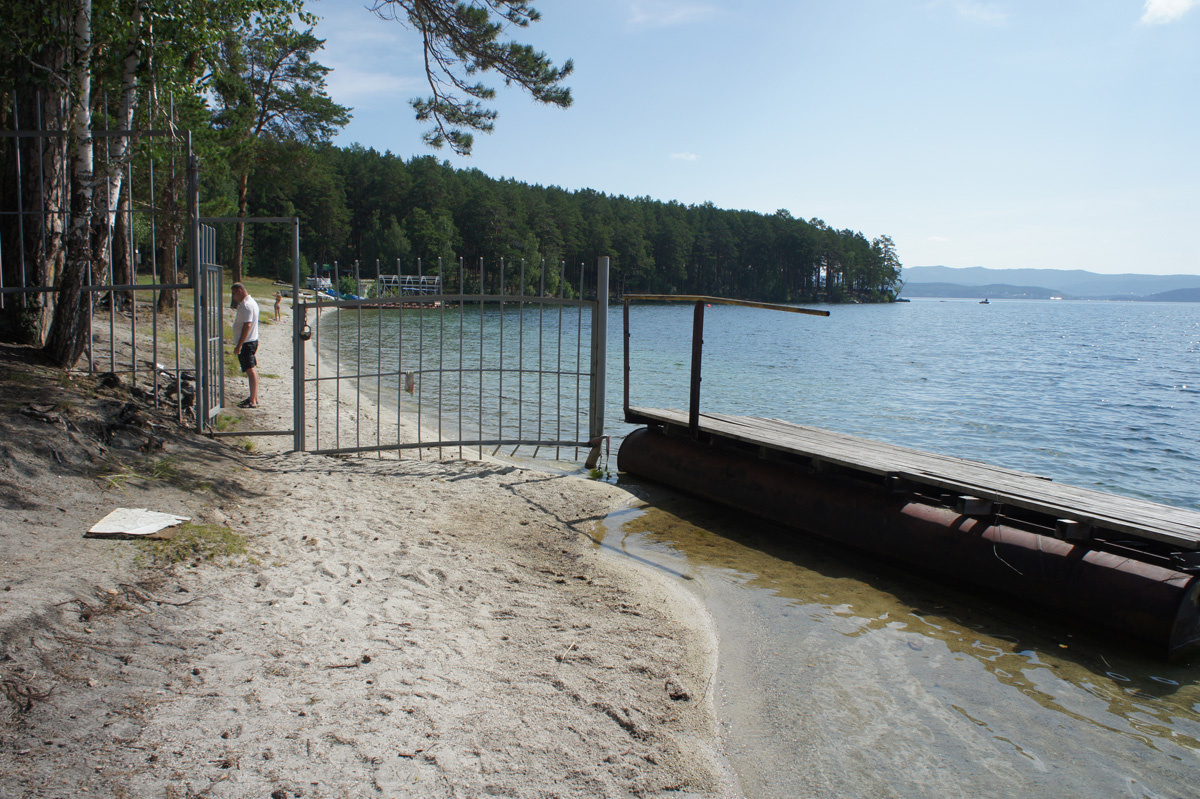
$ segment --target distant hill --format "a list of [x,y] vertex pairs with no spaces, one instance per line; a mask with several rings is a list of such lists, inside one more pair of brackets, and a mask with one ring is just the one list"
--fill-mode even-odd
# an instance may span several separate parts
[[1160,302],[1200,302],[1200,288],[1184,288],[1152,295],[1143,298],[1144,300]]
[[901,295],[911,297],[968,298],[1024,299],[1049,299],[1053,297],[1063,298],[1063,292],[1037,287],[1002,284],[992,284],[980,286],[970,286],[953,283],[918,283],[909,281],[905,283]]
[[1200,275],[1152,275],[1130,274],[1108,275],[1079,270],[960,268],[952,268],[941,266],[904,267],[903,276],[906,283],[903,293],[912,296],[932,296],[915,294],[916,284],[954,284],[973,287],[977,294],[984,286],[1005,285],[1016,287],[1038,287],[1038,290],[1051,292],[1055,296],[1082,298],[1106,298],[1140,299],[1181,289],[1200,289]]

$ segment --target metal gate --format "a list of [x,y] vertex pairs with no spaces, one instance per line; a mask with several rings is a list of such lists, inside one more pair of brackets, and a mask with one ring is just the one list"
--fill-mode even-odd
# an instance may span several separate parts
[[197,219],[193,227],[193,248],[197,291],[194,292],[197,385],[196,410],[197,429],[202,432],[205,427],[212,427],[214,418],[224,409],[224,331],[222,297],[223,270],[217,261],[216,242],[216,229],[209,225],[200,224]]
[[357,291],[353,294],[323,288],[319,277],[309,281],[312,291],[295,306],[301,335],[297,343],[302,381],[293,412],[301,450],[325,454],[380,453],[416,450],[419,456],[506,454],[579,461],[582,451],[593,461],[603,440],[609,258],[601,257],[594,268],[496,263],[437,263],[435,275],[425,275],[420,261],[414,275],[385,275],[377,262],[374,277],[363,280],[357,265],[349,275]]
[[[295,296],[299,285],[299,219],[295,217],[195,217],[193,238],[197,243],[193,263],[198,264],[198,284],[201,288],[196,297],[196,339],[199,370],[203,376],[199,381],[204,390],[197,389],[203,399],[203,407],[197,417],[200,429],[215,437],[235,437],[242,438],[266,436],[293,437],[293,450],[300,450],[300,439],[296,432],[299,428],[294,423],[291,429],[281,430],[254,429],[243,424],[235,431],[219,431],[214,419],[224,408],[225,347],[223,314],[225,298],[222,287],[224,268],[219,262],[217,224],[280,224],[289,226],[292,233],[290,259],[292,267],[292,287],[289,293]],[[294,347],[293,369],[299,374],[299,327],[294,323],[293,337]],[[294,380],[291,387],[293,394],[298,391],[298,383]]]

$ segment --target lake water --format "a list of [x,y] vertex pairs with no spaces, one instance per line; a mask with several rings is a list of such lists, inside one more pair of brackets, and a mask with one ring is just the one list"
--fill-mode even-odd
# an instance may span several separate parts
[[[824,318],[729,306],[706,308],[701,410],[771,417],[1042,474],[1056,480],[1200,510],[1200,304],[1006,301],[991,302],[916,300],[902,304],[826,306],[832,316]],[[635,308],[631,319],[632,405],[687,409],[692,308],[659,305]],[[620,419],[620,318],[610,320],[609,418]]]
[[[609,518],[606,544],[661,566],[701,596],[713,617],[720,641],[718,673],[713,687],[726,748],[747,796],[1046,796],[1194,797],[1200,789],[1200,665],[1168,665],[1101,635],[1015,611],[919,578],[883,563],[708,505],[629,482],[631,490],[646,491],[651,504]],[[829,306],[829,319],[721,306],[706,309],[702,410],[769,416],[1039,473],[1064,482],[1200,510],[1200,306],[1069,302],[916,301],[890,306]],[[637,307],[631,321],[632,405],[686,408],[691,314],[685,306]]]
[[[859,555],[622,476],[617,478],[649,503],[608,519],[605,544],[658,565],[706,602],[720,639],[718,672],[711,686],[693,688],[716,699],[727,753],[748,796],[1088,796],[1193,797],[1200,782],[1200,665],[1167,665],[1102,635],[991,604]],[[1042,474],[1063,482],[1199,510],[1200,501],[1200,304],[921,300],[895,305],[826,306],[832,316],[823,318],[727,306],[708,308],[705,320],[703,410],[773,417]],[[687,408],[692,310],[686,305],[641,305],[631,311],[631,401],[636,406]],[[607,428],[618,442],[630,428],[622,422],[621,314],[619,306],[610,313]]]

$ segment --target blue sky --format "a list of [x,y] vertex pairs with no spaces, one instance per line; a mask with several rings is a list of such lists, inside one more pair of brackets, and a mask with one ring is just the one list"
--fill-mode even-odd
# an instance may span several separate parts
[[323,18],[316,32],[328,41],[320,61],[333,68],[329,83],[333,99],[353,108],[353,121],[337,139],[402,155],[433,154],[455,165],[525,182],[770,213],[783,207],[798,217],[894,238],[903,264],[961,267],[1085,269],[1103,273],[1200,274],[1200,0],[534,0],[544,19],[516,35],[561,62],[572,57],[574,106],[566,110],[537,105],[517,91],[498,87],[496,132],[476,137],[474,155],[466,159],[424,146],[408,99],[426,94],[418,38],[398,24],[374,18],[363,0],[318,0],[309,7]]

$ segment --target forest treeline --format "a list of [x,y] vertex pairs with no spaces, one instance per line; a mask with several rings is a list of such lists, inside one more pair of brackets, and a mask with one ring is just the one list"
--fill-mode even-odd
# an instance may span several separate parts
[[[859,231],[834,229],[819,219],[799,220],[783,209],[772,214],[611,195],[587,189],[572,191],[489,177],[477,169],[460,169],[427,155],[406,159],[365,147],[264,142],[249,175],[248,212],[253,216],[298,216],[301,221],[301,257],[304,276],[338,266],[344,273],[358,261],[362,275],[374,275],[378,259],[383,274],[414,273],[437,274],[439,261],[496,264],[525,262],[530,289],[538,284],[540,263],[592,264],[601,255],[611,256],[610,282],[613,293],[705,294],[769,301],[890,301],[899,282],[901,265],[890,236],[868,239]],[[291,232],[282,226],[248,227],[244,260],[247,273],[290,280]],[[213,216],[232,202],[227,188],[215,179],[207,183],[203,199]]]

